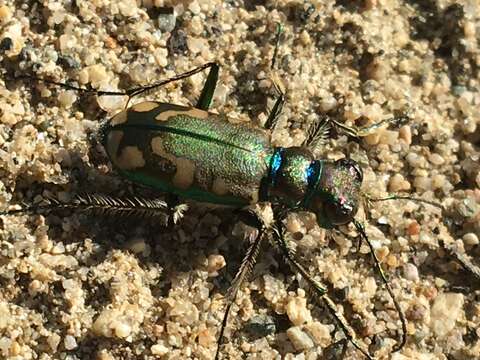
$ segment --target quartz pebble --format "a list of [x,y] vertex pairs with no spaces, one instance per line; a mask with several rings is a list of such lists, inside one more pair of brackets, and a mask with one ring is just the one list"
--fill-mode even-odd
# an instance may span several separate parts
[[450,331],[452,331],[456,324],[456,322],[461,320],[464,315],[463,311],[464,297],[462,294],[454,293],[442,293],[437,296],[431,309],[431,314],[430,327],[437,337],[446,337]]
[[295,325],[300,325],[307,322],[311,322],[311,315],[309,311],[306,306],[307,303],[306,298],[300,297],[293,297],[287,304],[286,309],[287,315],[292,323]]
[[287,330],[287,335],[289,339],[292,343],[294,347],[297,351],[300,351],[312,348],[314,344],[312,340],[307,333],[304,332],[300,327],[296,326],[292,327]]
[[479,244],[479,240],[477,235],[474,233],[468,233],[462,236],[464,237],[462,238],[465,244],[471,246],[477,245]]
[[418,269],[414,264],[408,263],[404,265],[403,273],[404,271],[404,277],[408,280],[416,282],[420,280],[419,279]]

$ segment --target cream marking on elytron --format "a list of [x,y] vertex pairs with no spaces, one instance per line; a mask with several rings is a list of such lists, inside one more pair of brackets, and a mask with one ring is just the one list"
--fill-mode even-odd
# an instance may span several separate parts
[[158,102],[146,101],[134,105],[129,109],[136,112],[147,112],[152,110],[158,107]]
[[126,111],[122,111],[117,114],[111,119],[111,123],[114,125],[118,125],[126,122],[128,118],[127,116],[127,112]]
[[172,184],[177,187],[183,190],[187,189],[194,184],[195,176],[195,169],[196,167],[194,162],[188,159],[180,158],[168,153],[163,146],[163,139],[160,137],[154,137],[151,141],[151,146],[153,153],[170,161],[176,166],[176,172],[172,179]]
[[116,160],[117,160],[116,164],[120,169],[127,170],[135,169],[144,167],[146,163],[142,152],[138,147],[134,146],[127,146],[122,149],[120,156],[118,156]]
[[185,108],[187,109],[183,111],[181,110],[175,110],[161,111],[155,118],[156,120],[161,121],[166,121],[170,118],[174,116],[179,116],[183,115],[192,117],[194,118],[207,119],[212,115],[208,113],[209,112],[193,108]]

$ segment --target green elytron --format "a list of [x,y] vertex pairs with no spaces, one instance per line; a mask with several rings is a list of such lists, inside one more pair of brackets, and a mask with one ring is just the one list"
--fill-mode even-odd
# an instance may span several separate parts
[[[256,211],[250,211],[258,230],[256,238],[251,241],[247,253],[228,294],[228,301],[219,337],[216,357],[217,359],[231,305],[240,286],[254,265],[262,242],[270,233],[287,261],[295,271],[302,275],[315,295],[322,299],[350,342],[368,359],[374,359],[364,345],[358,342],[353,331],[326,293],[326,288],[311,276],[295,258],[294,252],[284,237],[282,221],[289,210],[307,210],[315,213],[320,226],[326,228],[353,222],[362,237],[370,247],[377,271],[392,298],[402,324],[401,340],[393,351],[399,350],[405,343],[406,322],[403,314],[393,295],[362,225],[354,220],[361,198],[362,169],[352,159],[333,161],[314,159],[312,149],[319,144],[328,128],[328,122],[315,124],[303,146],[286,148],[272,146],[270,136],[283,103],[283,95],[279,96],[267,120],[265,128],[233,123],[222,117],[208,112],[218,77],[218,64],[208,63],[188,72],[146,87],[137,88],[126,92],[94,92],[98,95],[127,95],[131,97],[177,80],[183,79],[209,68],[207,80],[196,107],[189,107],[149,101],[137,104],[116,115],[102,127],[100,132],[103,144],[113,165],[121,175],[133,181],[164,192],[199,201],[247,208],[255,204],[271,204],[274,216],[273,225],[268,225]],[[155,216],[159,213],[165,214],[175,221],[179,219],[185,207],[169,204],[161,200],[136,197],[124,199],[98,195],[77,196],[72,203],[61,203],[55,200],[46,205],[35,205],[18,210],[11,210],[4,214],[10,214],[41,209],[73,208],[142,216]],[[49,81],[42,81],[86,93],[93,91]],[[341,127],[354,135],[353,129]]]

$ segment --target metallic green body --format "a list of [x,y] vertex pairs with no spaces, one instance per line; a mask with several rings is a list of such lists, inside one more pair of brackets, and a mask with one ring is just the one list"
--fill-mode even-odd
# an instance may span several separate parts
[[342,159],[335,162],[315,160],[310,150],[304,147],[281,148],[272,146],[270,142],[270,132],[250,125],[234,124],[219,116],[200,109],[156,102],[144,102],[135,105],[113,117],[103,129],[104,146],[115,168],[125,177],[138,183],[169,193],[199,201],[234,206],[242,206],[262,201],[281,203],[290,208],[300,208],[314,212],[320,225],[326,228],[350,222],[358,208],[360,189],[363,176],[358,164],[348,159]]
[[129,109],[115,116],[103,130],[105,147],[112,162],[120,173],[133,181],[167,192],[199,201],[228,205],[241,206],[258,201],[261,179],[267,176],[272,154],[274,150],[270,143],[270,134],[265,130],[245,125],[231,123],[217,115],[198,109],[163,103],[145,102],[133,106]]

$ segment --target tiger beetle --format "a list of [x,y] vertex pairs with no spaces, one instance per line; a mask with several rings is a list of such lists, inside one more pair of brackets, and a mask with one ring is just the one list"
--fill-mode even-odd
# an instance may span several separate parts
[[[124,92],[98,91],[43,79],[32,79],[83,93],[100,96],[115,95],[132,97],[151,91],[169,83],[187,78],[202,71],[209,70],[205,84],[195,107],[150,101],[138,103],[117,114],[100,128],[100,137],[107,154],[117,172],[133,182],[182,198],[246,209],[257,230],[249,245],[241,265],[226,296],[227,303],[218,338],[215,359],[218,359],[231,306],[243,282],[249,275],[255,263],[262,243],[271,238],[291,267],[302,276],[316,297],[322,300],[350,343],[368,359],[374,359],[365,344],[357,340],[355,333],[327,293],[325,286],[308,273],[296,259],[294,250],[284,235],[283,221],[289,211],[304,210],[315,213],[319,227],[330,229],[352,223],[370,249],[377,271],[392,300],[401,322],[400,338],[393,350],[399,351],[406,343],[406,319],[395,297],[362,224],[354,218],[362,200],[375,201],[404,198],[438,205],[424,200],[398,196],[372,200],[361,194],[362,170],[358,163],[349,158],[333,161],[313,158],[313,150],[321,144],[331,126],[339,127],[350,136],[361,137],[370,130],[383,125],[386,121],[361,129],[350,128],[330,118],[325,118],[312,126],[304,143],[297,147],[273,147],[270,138],[284,102],[284,94],[280,91],[264,127],[256,127],[250,124],[233,124],[223,117],[209,112],[218,78],[219,66],[212,61],[187,72],[150,85],[134,88]],[[60,209],[79,209],[102,213],[126,214],[143,217],[167,216],[171,223],[179,221],[187,207],[183,204],[174,204],[162,200],[137,197],[124,198],[93,194],[78,196],[66,204],[53,198],[42,204],[27,205],[20,209],[7,210],[0,215]],[[273,221],[267,221],[258,209],[252,210],[255,204],[269,205],[273,212]]]

